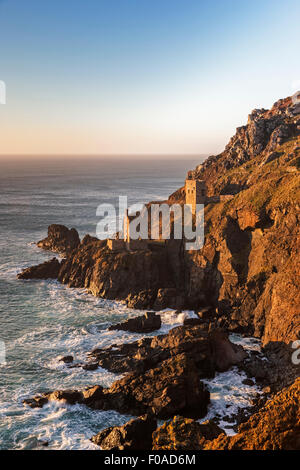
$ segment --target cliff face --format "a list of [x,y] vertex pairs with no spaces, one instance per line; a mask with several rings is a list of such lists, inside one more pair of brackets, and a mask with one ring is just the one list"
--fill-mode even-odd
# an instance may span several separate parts
[[196,421],[175,416],[173,420],[164,424],[153,433],[153,450],[160,450],[283,450],[300,450],[300,426],[299,415],[300,381],[298,378],[289,388],[285,388],[273,397],[256,413],[252,415],[248,421],[240,425],[238,434],[229,437],[212,422],[207,421],[201,425]]
[[252,416],[246,423],[240,425],[238,434],[232,437],[221,435],[216,439],[206,443],[204,446],[204,450],[300,450],[300,411],[299,407],[300,389],[300,380],[298,379],[288,388],[284,389],[267,402],[265,406],[257,413]]
[[288,342],[297,338],[300,333],[300,270],[299,266],[300,236],[300,126],[300,117],[296,115],[290,99],[278,101],[270,111],[256,110],[249,116],[248,125],[238,129],[223,153],[216,157],[210,157],[198,171],[198,176],[206,180],[210,194],[219,192],[224,194],[231,192],[236,195],[229,201],[206,206],[206,237],[203,251],[186,253],[186,264],[188,268],[189,278],[186,287],[188,294],[193,297],[204,288],[209,289],[221,315],[227,316],[228,325],[236,325],[247,329],[250,333],[263,338],[264,343],[271,341],[281,341]]

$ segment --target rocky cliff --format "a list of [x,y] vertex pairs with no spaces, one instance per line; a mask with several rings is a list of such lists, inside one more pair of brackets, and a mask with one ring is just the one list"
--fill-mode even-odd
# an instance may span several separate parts
[[257,413],[252,416],[246,423],[240,425],[238,434],[232,437],[221,435],[216,439],[208,442],[203,446],[205,450],[300,450],[300,410],[299,406],[300,390],[300,379],[298,379],[288,388],[284,389],[267,402],[265,406]]
[[[96,410],[115,410],[124,414],[143,415],[124,426],[102,430],[92,440],[103,448],[112,449],[151,447],[155,450],[196,449],[299,449],[299,378],[299,365],[292,364],[290,343],[300,337],[300,110],[287,98],[276,103],[271,110],[253,110],[246,125],[240,128],[220,155],[210,157],[193,171],[196,176],[206,181],[210,198],[205,208],[205,243],[200,251],[186,251],[183,240],[170,240],[165,243],[153,244],[143,251],[110,251],[104,242],[87,235],[80,241],[77,232],[62,226],[50,226],[47,238],[37,245],[66,255],[62,261],[54,260],[24,270],[19,279],[42,278],[55,278],[71,287],[84,287],[95,295],[110,299],[126,300],[128,306],[158,310],[166,307],[191,308],[197,311],[198,318],[164,335],[91,351],[89,363],[78,365],[90,370],[100,367],[127,375],[106,389],[98,385],[86,389],[48,392],[24,401],[31,407],[40,407],[52,400],[84,404]],[[261,386],[267,386],[267,394],[278,391],[267,403],[261,398],[252,411],[256,411],[248,421],[242,417],[238,435],[228,437],[211,421],[200,424],[193,420],[206,415],[210,398],[209,393],[201,379],[214,376],[215,372],[228,370],[233,364],[246,373],[252,384],[254,377]],[[254,351],[248,355],[240,348],[230,343],[227,332],[238,332],[262,338],[266,359]],[[185,190],[181,188],[169,197],[168,204],[185,202]],[[173,419],[153,432],[157,418]],[[137,321],[116,326],[120,328],[136,328]],[[146,328],[146,317],[139,320],[139,329]],[[73,358],[67,356],[61,360],[72,363]],[[140,433],[144,436],[146,444],[141,444]]]
[[206,236],[204,248],[200,252],[186,254],[189,277],[186,289],[190,296],[197,296],[197,292],[205,290],[207,286],[211,291],[220,314],[227,318],[228,325],[234,327],[235,323],[250,333],[263,339],[264,344],[273,341],[288,342],[299,337],[300,331],[300,273],[299,269],[300,229],[300,116],[295,114],[295,109],[289,98],[276,103],[271,110],[255,110],[250,114],[247,125],[238,129],[223,153],[215,157],[210,157],[196,172],[198,176],[206,180],[210,194],[236,194],[231,200],[207,205],[206,210]]
[[265,405],[246,422],[239,426],[239,431],[236,435],[229,437],[213,423],[209,422],[200,424],[196,421],[176,416],[172,421],[164,424],[153,433],[153,450],[160,450],[283,450],[300,450],[299,396],[300,390],[300,382],[298,378],[290,387],[283,390],[270,399]]
[[[271,110],[257,109],[250,114],[247,125],[240,127],[220,155],[210,157],[193,171],[196,176],[206,180],[209,196],[232,194],[232,198],[208,204],[205,209],[205,243],[203,249],[196,251],[185,251],[183,241],[172,240],[149,250],[117,253],[109,251],[103,242],[87,235],[80,243],[74,233],[67,232],[67,244],[63,240],[63,233],[57,233],[58,225],[39,246],[58,251],[67,251],[67,258],[62,261],[58,276],[59,281],[72,287],[85,287],[95,295],[111,299],[126,300],[130,307],[160,309],[165,307],[198,309],[211,305],[215,312],[215,321],[232,331],[239,331],[262,338],[265,344],[276,341],[287,343],[298,338],[300,334],[300,265],[299,261],[300,239],[300,110],[287,98],[276,103]],[[169,197],[169,203],[184,202],[184,188]]]

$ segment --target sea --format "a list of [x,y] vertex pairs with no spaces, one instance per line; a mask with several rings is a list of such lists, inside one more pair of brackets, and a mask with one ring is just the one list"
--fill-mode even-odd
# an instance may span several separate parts
[[[53,253],[40,250],[35,243],[46,236],[48,224],[56,223],[76,228],[81,238],[88,233],[95,237],[99,220],[97,209],[100,204],[117,204],[120,196],[127,196],[129,205],[145,203],[155,200],[165,200],[170,194],[183,185],[186,172],[202,162],[202,158],[180,157],[157,159],[143,156],[139,158],[56,158],[44,157],[31,159],[27,157],[0,160],[0,449],[83,449],[100,450],[90,440],[91,436],[109,426],[125,424],[131,417],[112,411],[94,411],[82,405],[71,406],[59,403],[49,403],[41,409],[32,409],[23,405],[22,400],[42,392],[57,389],[82,388],[96,384],[108,386],[121,376],[102,369],[87,371],[80,368],[70,368],[58,359],[64,355],[73,355],[75,362],[86,360],[87,353],[96,347],[104,347],[138,339],[142,335],[107,330],[110,325],[145,312],[126,308],[125,304],[94,297],[82,289],[69,288],[52,280],[17,280],[17,274],[24,268],[44,261],[53,257]],[[207,418],[219,416],[221,425],[229,435],[234,433],[232,426],[224,417],[233,414],[240,408],[249,406],[251,399],[260,392],[259,388],[243,384],[244,375],[234,368],[206,382],[211,392],[211,402]],[[168,309],[161,312],[162,328],[150,335],[162,334],[183,323],[185,317],[194,316],[194,312],[188,311],[178,314]],[[230,339],[250,350],[260,350],[259,341],[253,338],[242,338],[234,334]]]

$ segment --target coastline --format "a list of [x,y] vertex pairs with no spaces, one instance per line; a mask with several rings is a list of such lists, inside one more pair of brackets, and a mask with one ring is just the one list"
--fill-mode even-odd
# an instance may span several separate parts
[[[180,312],[187,309],[195,311],[197,317],[163,335],[92,352],[93,362],[81,365],[91,371],[102,367],[127,374],[107,388],[98,385],[85,389],[55,390],[28,398],[23,403],[34,408],[40,408],[52,401],[62,401],[74,406],[85,405],[96,410],[113,410],[138,417],[121,428],[109,427],[94,438],[102,448],[138,448],[141,444],[137,438],[112,439],[112,435],[132,435],[132,429],[141,429],[152,434],[155,419],[173,419],[175,428],[183,426],[187,435],[192,428],[197,431],[199,448],[232,448],[237,445],[260,449],[260,440],[251,427],[257,416],[262,415],[270,425],[264,446],[287,448],[297,439],[297,426],[292,417],[278,440],[271,427],[279,417],[282,400],[290,391],[296,398],[299,391],[299,368],[291,360],[291,342],[298,338],[297,322],[299,311],[296,300],[299,293],[297,273],[299,217],[297,206],[299,190],[298,151],[299,131],[291,98],[276,102],[271,110],[254,110],[249,116],[247,125],[239,128],[221,155],[210,157],[190,174],[192,179],[206,183],[208,194],[205,206],[205,244],[200,252],[183,251],[180,243],[172,239],[157,248],[113,252],[104,242],[87,235],[80,241],[76,230],[59,225],[49,225],[47,237],[37,243],[40,248],[65,254],[61,263],[55,259],[20,272],[19,279],[56,279],[70,287],[85,288],[97,297],[125,301],[128,307],[159,312],[167,307]],[[257,380],[263,390],[263,397],[253,401],[252,418],[241,410],[237,413],[239,421],[238,435],[225,438],[224,433],[212,419],[203,425],[193,421],[207,416],[211,393],[203,382],[236,366],[245,373],[244,385],[254,386]],[[264,357],[256,350],[247,355],[242,347],[232,343],[227,336],[233,333],[262,339]],[[171,437],[173,424],[161,426],[154,434],[154,449],[165,448],[165,439],[176,446]],[[175,201],[183,204],[186,196],[184,187],[169,196],[168,205]],[[298,404],[293,400],[286,405],[294,412]],[[279,295],[284,288],[286,296]]]

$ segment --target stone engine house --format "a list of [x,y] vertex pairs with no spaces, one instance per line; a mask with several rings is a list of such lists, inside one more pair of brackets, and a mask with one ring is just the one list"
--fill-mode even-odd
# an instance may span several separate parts
[[196,179],[192,171],[190,171],[187,175],[185,182],[185,192],[186,196],[185,203],[191,205],[192,209],[192,214],[196,214],[196,204],[205,204],[207,201],[207,190],[206,185],[204,180]]

